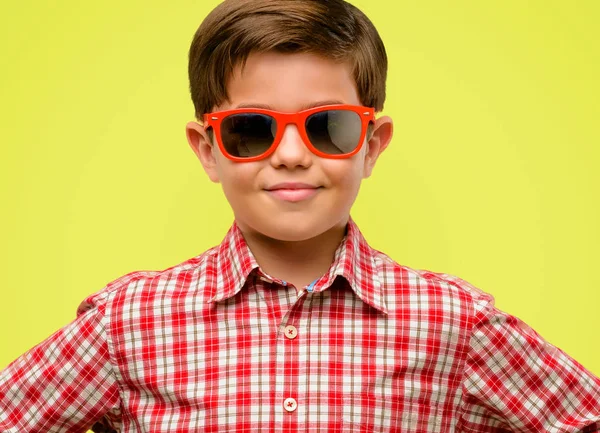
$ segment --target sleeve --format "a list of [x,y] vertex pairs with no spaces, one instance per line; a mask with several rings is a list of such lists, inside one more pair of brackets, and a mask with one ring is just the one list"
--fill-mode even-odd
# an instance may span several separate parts
[[11,363],[6,369],[0,372],[0,432],[7,433],[50,432],[57,433],[85,432],[99,419],[109,411],[118,412],[120,407],[120,397],[115,375],[110,362],[104,318],[104,306],[100,305],[89,309],[72,322],[58,331]]
[[470,340],[470,347],[462,388],[461,414],[458,431],[471,432],[530,432],[569,433],[573,432],[588,433],[600,431],[600,379],[562,351],[544,340],[536,331],[519,319],[494,308],[493,301],[480,304],[480,311],[476,316]]

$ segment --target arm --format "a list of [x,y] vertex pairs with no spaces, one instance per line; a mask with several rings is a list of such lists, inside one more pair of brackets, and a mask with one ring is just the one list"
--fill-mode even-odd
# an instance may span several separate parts
[[53,432],[85,432],[97,420],[109,411],[118,412],[120,400],[116,379],[109,358],[104,319],[104,306],[100,305],[89,310],[14,361],[4,370],[0,372],[0,431],[4,433]]
[[491,301],[481,305],[480,312],[476,315],[470,343],[470,351],[463,380],[460,425],[465,432],[523,432],[588,433],[600,431],[600,380],[564,352],[548,343],[530,327],[519,319],[496,309]]

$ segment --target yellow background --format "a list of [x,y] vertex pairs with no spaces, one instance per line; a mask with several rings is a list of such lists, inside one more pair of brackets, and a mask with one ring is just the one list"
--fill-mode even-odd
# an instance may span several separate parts
[[[600,3],[595,1],[419,2],[355,0],[377,26],[386,45],[390,61],[387,101],[384,112],[395,119],[395,136],[370,179],[365,181],[352,214],[372,246],[410,267],[455,274],[495,296],[498,307],[523,319],[552,343],[566,351],[595,374],[600,376],[599,293],[600,82]],[[163,269],[195,256],[221,241],[233,219],[219,185],[211,184],[186,142],[183,125],[194,116],[187,83],[187,52],[195,30],[216,1],[112,1],[14,2],[4,8],[0,23],[1,58],[0,87],[2,294],[0,301],[0,363],[2,367],[75,317],[75,309],[82,299],[114,279],[133,270]]]

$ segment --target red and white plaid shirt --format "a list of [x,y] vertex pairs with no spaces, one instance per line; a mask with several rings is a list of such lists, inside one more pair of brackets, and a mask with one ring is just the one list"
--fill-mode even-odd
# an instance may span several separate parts
[[83,432],[105,415],[103,423],[120,432],[375,432],[595,432],[600,430],[600,380],[517,318],[495,309],[493,297],[454,276],[407,268],[369,247],[352,218],[329,271],[309,287],[299,289],[263,273],[257,264],[235,221],[221,244],[181,264],[162,271],[134,272],[117,279],[81,303],[77,319],[9,365],[0,375],[0,431],[5,433],[46,432]]

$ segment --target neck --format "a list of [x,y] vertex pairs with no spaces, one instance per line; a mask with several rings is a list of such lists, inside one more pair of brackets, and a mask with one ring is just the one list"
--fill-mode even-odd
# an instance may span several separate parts
[[248,245],[261,269],[270,276],[281,279],[292,284],[298,289],[304,287],[327,272],[333,261],[335,252],[344,237],[348,220],[344,219],[325,232],[312,238],[301,241],[284,241],[268,237],[238,223]]

